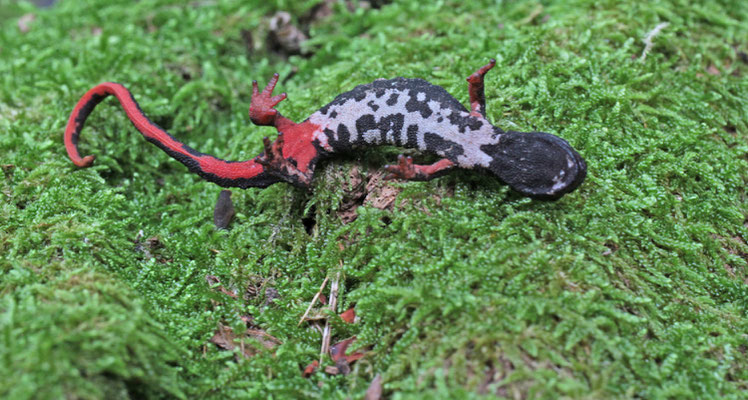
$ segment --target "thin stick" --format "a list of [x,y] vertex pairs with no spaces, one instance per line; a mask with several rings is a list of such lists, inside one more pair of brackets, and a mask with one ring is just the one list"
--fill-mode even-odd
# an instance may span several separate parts
[[305,312],[301,318],[297,326],[300,326],[308,315],[310,311],[318,299],[322,292],[328,281],[328,278],[326,277],[323,282],[319,290],[315,295],[309,305]]
[[[331,338],[331,332],[330,323],[328,318],[325,323],[323,334],[322,346],[320,356],[320,363],[322,363],[325,354],[328,352]],[[337,303],[338,291],[340,276],[340,271],[338,271],[334,280],[331,285],[330,294],[330,309],[333,313],[337,313],[336,309]]]
[[648,53],[654,45],[653,40],[655,36],[659,34],[661,30],[667,27],[670,23],[664,22],[659,24],[652,30],[646,34],[643,40],[645,47],[640,58],[639,62],[644,62]]

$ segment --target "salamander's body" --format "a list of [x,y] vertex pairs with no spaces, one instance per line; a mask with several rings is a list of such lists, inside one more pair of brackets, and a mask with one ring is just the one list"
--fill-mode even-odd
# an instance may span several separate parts
[[388,144],[430,152],[446,158],[463,168],[472,168],[478,166],[488,167],[492,158],[479,148],[484,145],[497,144],[501,132],[484,119],[471,115],[461,104],[441,87],[433,85],[422,79],[411,79],[398,78],[389,80],[378,80],[370,84],[358,86],[354,90],[340,95],[332,102],[310,116],[309,121],[324,127],[319,138],[323,147],[333,152],[345,152],[352,148]]
[[521,193],[535,198],[556,199],[580,186],[586,174],[586,164],[579,154],[564,140],[550,134],[538,132],[505,132],[489,123],[485,116],[485,100],[483,94],[483,75],[495,65],[493,61],[468,77],[471,106],[470,111],[442,88],[421,79],[380,79],[342,94],[298,125],[279,114],[274,108],[286,95],[271,96],[278,78],[277,73],[261,93],[254,81],[250,118],[256,125],[273,125],[279,132],[278,139],[271,143],[266,137],[264,153],[247,162],[228,162],[196,151],[181,143],[145,117],[128,90],[117,83],[104,83],[93,88],[79,101],[70,118],[65,134],[66,147],[73,162],[80,167],[93,163],[92,155],[81,159],[77,150],[78,136],[85,120],[96,104],[112,93],[119,99],[132,123],[147,139],[206,179],[225,187],[264,187],[282,180],[304,188],[310,184],[316,164],[322,158],[368,146],[391,145],[416,149],[444,157],[432,165],[414,165],[409,157],[400,156],[398,165],[385,167],[393,178],[425,180],[438,176],[456,167],[489,171]]

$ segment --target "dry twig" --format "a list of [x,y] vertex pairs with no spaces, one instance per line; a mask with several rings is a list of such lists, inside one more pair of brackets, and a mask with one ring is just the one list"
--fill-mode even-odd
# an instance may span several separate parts
[[302,324],[305,319],[316,302],[324,289],[328,281],[328,278],[326,277],[323,282],[318,292],[317,292],[313,298],[304,314],[301,318],[297,326]]
[[648,53],[652,48],[654,44],[653,39],[665,28],[670,24],[666,22],[664,22],[657,25],[656,27],[646,34],[643,40],[645,47],[640,58],[640,62],[644,62]]
[[[336,308],[337,304],[338,292],[340,277],[341,273],[338,271],[334,280],[331,285],[330,292],[330,303],[329,308],[334,314],[337,313]],[[329,319],[326,322],[324,327],[323,334],[322,346],[320,356],[320,363],[322,363],[324,355],[328,352],[330,343],[331,335],[331,329]],[[342,267],[342,260],[341,265]]]

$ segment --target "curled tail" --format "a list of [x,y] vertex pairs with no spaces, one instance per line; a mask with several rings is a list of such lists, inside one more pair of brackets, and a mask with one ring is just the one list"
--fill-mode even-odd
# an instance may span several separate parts
[[114,95],[119,101],[128,117],[138,131],[150,142],[156,145],[170,156],[187,166],[190,171],[196,173],[205,179],[224,187],[266,187],[280,180],[267,173],[262,165],[254,160],[241,162],[227,161],[199,152],[180,142],[163,129],[148,119],[139,106],[128,89],[117,83],[105,82],[89,90],[78,102],[70,115],[64,135],[64,143],[69,156],[75,165],[79,167],[89,167],[96,157],[92,155],[81,157],[78,150],[78,144],[80,133],[88,116],[99,103],[110,95]]

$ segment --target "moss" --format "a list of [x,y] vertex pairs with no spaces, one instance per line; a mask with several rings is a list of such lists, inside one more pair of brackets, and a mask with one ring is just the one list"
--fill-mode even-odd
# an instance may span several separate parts
[[[395,398],[503,397],[508,398],[740,398],[748,387],[748,244],[746,185],[748,178],[746,47],[748,10],[734,2],[572,2],[520,3],[398,1],[378,9],[350,11],[337,3],[330,18],[311,25],[310,58],[248,52],[240,31],[257,29],[272,12],[288,9],[298,21],[316,2],[281,3],[143,1],[128,5],[104,0],[88,4],[63,1],[49,9],[0,0],[0,149],[2,208],[0,223],[0,328],[2,332],[0,394],[16,398],[73,397],[358,398],[378,372],[383,376],[385,392]],[[152,119],[196,149],[230,159],[248,159],[261,151],[261,138],[272,130],[251,126],[246,115],[253,78],[264,82],[275,70],[291,78],[281,84],[290,98],[279,106],[285,115],[300,121],[342,91],[379,77],[426,77],[466,103],[465,77],[492,56],[498,63],[485,82],[489,118],[503,129],[548,131],[565,138],[586,157],[590,174],[579,190],[552,204],[521,198],[491,178],[463,171],[428,183],[397,183],[402,190],[392,211],[360,206],[357,220],[346,225],[337,217],[350,165],[380,166],[395,159],[398,150],[380,149],[327,163],[310,194],[281,184],[262,190],[233,191],[237,215],[229,232],[212,228],[212,209],[220,188],[202,181],[139,137],[114,101],[106,101],[95,110],[80,138],[83,152],[98,155],[95,167],[78,171],[68,161],[60,139],[71,108],[86,89],[105,79],[126,84]],[[339,270],[343,272],[341,310],[355,305],[360,324],[334,324],[335,340],[357,335],[357,344],[371,349],[346,377],[318,374],[302,379],[300,370],[319,355],[320,334],[297,322],[324,278]],[[283,342],[272,350],[250,341],[258,353],[248,360],[208,343],[220,322],[240,330],[248,314],[258,328]],[[204,279],[209,273],[244,295],[234,300],[213,291]],[[642,62],[645,35],[661,22],[668,22]],[[29,12],[37,15],[26,34],[19,31],[16,19]],[[281,296],[269,303],[268,287]]]
[[67,263],[59,262],[46,266],[44,271],[35,270],[34,266],[18,264],[5,274],[3,295],[1,300],[3,341],[0,356],[3,360],[0,393],[7,398],[118,398],[170,396],[184,397],[179,388],[178,367],[174,366],[181,353],[167,337],[163,327],[149,316],[135,294],[121,283],[104,274],[85,269],[78,269]]

